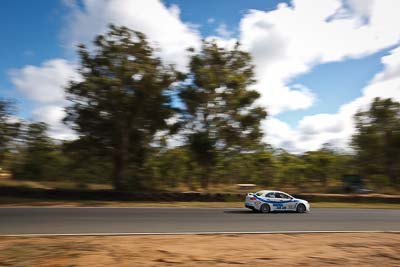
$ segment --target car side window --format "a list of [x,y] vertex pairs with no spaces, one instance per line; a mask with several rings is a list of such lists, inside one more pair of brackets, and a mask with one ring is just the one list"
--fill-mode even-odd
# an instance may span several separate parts
[[276,198],[286,199],[290,199],[291,198],[287,195],[283,193],[275,193]]
[[275,196],[273,192],[270,192],[266,194],[265,197],[270,198],[275,198]]
[[277,193],[279,192],[275,193],[276,198],[286,199],[291,198],[289,196],[283,193]]

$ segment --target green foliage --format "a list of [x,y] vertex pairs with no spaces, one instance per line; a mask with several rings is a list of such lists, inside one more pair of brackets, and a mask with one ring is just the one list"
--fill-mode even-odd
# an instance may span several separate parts
[[47,125],[43,123],[32,123],[23,127],[20,139],[21,144],[18,148],[19,160],[15,162],[12,168],[13,176],[18,179],[37,180],[49,180],[62,179],[64,161],[66,160],[64,156],[60,150],[58,145],[54,144],[52,140],[46,135]]
[[198,180],[197,177],[197,170],[198,168],[195,163],[191,161],[190,156],[187,150],[181,147],[175,147],[177,148],[163,149],[154,149],[148,158],[145,166],[146,180],[146,187],[153,187],[161,189],[166,187],[169,188],[175,188],[182,184],[193,190],[196,186]]
[[20,123],[16,122],[12,122],[12,116],[14,113],[14,104],[10,101],[0,99],[0,168],[3,166],[6,155],[9,151],[14,139],[18,136],[19,131]]
[[335,160],[335,155],[330,152],[332,151],[322,149],[317,151],[312,151],[305,153],[303,158],[308,168],[304,170],[306,174],[310,179],[320,181],[325,187],[327,184],[327,180],[329,176],[332,172],[333,165]]
[[163,66],[160,60],[154,56],[154,52],[142,33],[125,28],[111,25],[109,32],[104,35],[99,35],[94,42],[96,49],[92,55],[82,44],[80,48],[81,66],[80,71],[83,81],[73,82],[66,90],[69,100],[74,103],[67,109],[68,115],[65,119],[81,136],[84,141],[80,144],[88,144],[87,149],[94,147],[113,162],[113,183],[116,189],[123,189],[126,182],[134,175],[138,175],[145,161],[145,154],[157,131],[167,128],[166,119],[170,118],[174,112],[170,105],[171,101],[170,97],[166,90],[176,81],[178,75],[171,66]]
[[[5,168],[12,171],[14,178],[33,180],[63,180],[79,184],[83,188],[89,183],[112,183],[117,190],[159,189],[190,190],[206,189],[210,183],[222,185],[241,183],[251,183],[272,188],[326,191],[340,187],[343,175],[359,174],[368,184],[379,190],[400,185],[400,104],[390,99],[375,99],[368,110],[359,111],[355,116],[356,132],[352,139],[354,154],[339,153],[327,145],[316,151],[309,151],[298,155],[279,149],[274,149],[262,143],[261,121],[266,118],[268,112],[254,103],[260,96],[258,92],[248,88],[255,83],[250,54],[240,50],[239,43],[232,49],[221,48],[214,42],[204,42],[200,51],[190,50],[192,54],[188,72],[184,75],[175,71],[174,66],[166,66],[155,56],[143,33],[111,25],[107,33],[96,38],[94,42],[94,49],[89,51],[82,44],[79,49],[81,80],[70,84],[65,90],[71,103],[67,110],[65,121],[78,135],[77,140],[65,142],[56,141],[48,136],[46,123],[13,122],[14,106],[10,101],[0,100],[0,168]],[[177,133],[184,138],[180,146],[168,147],[166,139]],[[180,109],[172,106],[174,94],[177,98]],[[166,122],[176,120],[172,126]],[[175,95],[172,88],[179,89]]]
[[253,65],[249,54],[240,50],[239,44],[235,45],[234,49],[228,50],[220,47],[214,42],[205,41],[200,52],[191,56],[190,69],[188,76],[188,85],[183,87],[179,95],[185,105],[185,131],[188,137],[188,144],[193,157],[203,169],[202,186],[206,188],[212,170],[215,166],[217,153],[239,153],[253,150],[259,147],[262,136],[260,128],[260,121],[266,117],[266,112],[263,108],[255,106],[254,103],[260,96],[258,92],[248,88],[254,81]]
[[300,186],[305,180],[307,167],[301,156],[291,154],[285,151],[280,151],[276,156],[276,161],[277,171],[276,175],[275,184],[286,186],[290,185],[291,186]]
[[229,156],[221,153],[218,158],[214,173],[213,182],[218,183],[225,184],[248,183],[253,183],[261,185],[272,185],[274,174],[274,161],[272,152],[265,149],[261,148],[256,151],[248,153],[236,153]]
[[384,175],[388,177],[392,185],[399,186],[400,170],[400,103],[394,101],[390,99],[385,99],[375,98],[373,102],[368,110],[358,112],[355,117],[356,123],[356,132],[353,138],[353,145],[357,153],[357,161],[360,172],[363,176],[370,176],[371,179],[380,175]]
[[384,187],[389,187],[391,186],[391,182],[387,175],[380,174],[371,174],[373,175],[369,175],[369,184],[373,186],[373,188],[377,189],[378,190],[386,188]]
[[87,149],[88,144],[82,144],[83,139],[77,139],[77,140],[65,142],[61,146],[62,154],[67,158],[64,169],[65,171],[64,177],[71,181],[84,184],[87,183],[109,183],[109,177],[111,176],[112,162],[110,161],[108,156],[101,153],[101,149],[97,150],[93,149]]

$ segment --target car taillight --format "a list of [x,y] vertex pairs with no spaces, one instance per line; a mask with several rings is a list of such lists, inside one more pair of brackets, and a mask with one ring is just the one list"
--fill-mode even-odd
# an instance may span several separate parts
[[256,198],[254,197],[250,197],[250,200],[256,200]]

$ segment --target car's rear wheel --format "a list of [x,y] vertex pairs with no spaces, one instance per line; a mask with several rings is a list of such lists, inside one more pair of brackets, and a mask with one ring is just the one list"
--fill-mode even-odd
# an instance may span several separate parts
[[263,204],[262,206],[261,204],[260,211],[262,213],[269,213],[270,211],[270,206],[267,204]]
[[296,209],[296,212],[301,213],[302,213],[306,212],[306,208],[304,204],[299,204]]

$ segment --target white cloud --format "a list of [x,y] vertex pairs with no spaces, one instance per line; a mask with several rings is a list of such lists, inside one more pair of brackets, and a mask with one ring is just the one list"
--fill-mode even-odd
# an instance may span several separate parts
[[217,34],[221,37],[225,39],[229,39],[232,36],[233,32],[229,30],[228,29],[226,24],[225,23],[221,23],[216,29],[217,30],[215,30]]
[[278,81],[273,79],[261,79],[258,83],[253,86],[257,90],[261,93],[261,97],[258,102],[261,106],[266,106],[270,115],[275,115],[287,111],[293,110],[306,109],[311,106],[316,100],[316,95],[308,88],[303,85],[298,84],[294,85],[285,85],[282,81]]
[[371,14],[372,8],[373,8],[374,0],[346,0],[348,1],[344,1],[344,5],[347,5],[347,10],[346,8],[342,8],[336,13],[342,13],[345,17],[346,15],[348,16],[355,15],[359,18],[368,20],[368,18]]
[[[341,106],[336,114],[318,114],[304,117],[298,124],[297,127],[291,127],[287,124],[275,118],[268,119],[265,126],[267,132],[266,141],[271,143],[276,146],[284,148],[292,152],[299,153],[320,148],[323,143],[330,143],[339,148],[349,150],[349,141],[355,129],[354,124],[353,117],[356,112],[368,108],[375,97],[387,98],[391,98],[396,101],[400,101],[400,46],[391,51],[389,55],[384,56],[381,60],[384,67],[382,71],[376,74],[369,84],[362,90],[362,96],[352,101]],[[397,75],[392,74],[397,73]]]
[[32,100],[39,106],[32,111],[32,118],[37,121],[42,121],[46,123],[50,126],[49,133],[52,137],[59,139],[70,139],[74,137],[73,132],[63,125],[61,121],[65,115],[64,108],[67,104],[64,93],[64,89],[71,80],[78,81],[80,77],[76,70],[76,66],[68,61],[61,59],[54,59],[45,62],[40,66],[33,66],[29,65],[18,70],[14,70],[10,72],[11,79],[16,89],[23,93],[26,97]]
[[46,105],[38,108],[32,111],[32,117],[34,121],[39,121],[47,123],[50,127],[49,128],[49,135],[53,138],[61,140],[71,140],[76,138],[76,134],[61,121],[65,116],[65,112],[64,107],[55,105]]
[[398,48],[393,49],[391,53],[391,54],[388,55],[383,57],[381,61],[385,65],[385,69],[374,77],[373,82],[377,83],[378,82],[388,80],[395,78],[400,75],[400,47],[396,47]]
[[204,39],[207,41],[215,41],[218,46],[229,50],[234,48],[234,47],[238,41],[236,38],[228,38],[228,39],[220,37],[221,36],[208,36],[208,37]]
[[286,123],[280,120],[273,117],[269,117],[266,121],[263,122],[263,128],[267,128],[267,134],[266,138],[265,138],[267,142],[277,147],[283,148],[293,152],[294,149],[294,145],[292,142],[294,141],[293,137],[296,135],[295,130],[294,130]]
[[278,5],[277,9],[272,11],[264,11],[252,10],[243,17],[240,23],[240,39],[245,48],[251,53],[257,67],[256,71],[259,82],[256,87],[262,94],[261,102],[267,106],[273,115],[284,111],[309,108],[314,102],[316,97],[309,91],[297,90],[288,86],[291,79],[308,71],[315,65],[335,61],[339,61],[349,58],[359,58],[396,44],[400,39],[400,17],[397,13],[400,8],[400,1],[392,0],[367,1],[353,0],[344,1],[334,0],[317,1],[313,0],[294,0],[291,6],[284,3]]
[[79,76],[76,71],[76,66],[63,59],[54,59],[45,62],[40,66],[35,66],[29,65],[17,70],[12,70],[10,73],[12,83],[14,84],[16,89],[23,93],[27,97],[32,100],[43,103],[52,103],[65,101],[64,90],[63,88],[68,85],[68,80],[76,80]]
[[199,48],[201,43],[201,38],[199,33],[191,24],[182,22],[179,17],[180,11],[178,6],[173,5],[168,8],[162,3],[156,0],[136,1],[114,0],[82,0],[82,6],[75,4],[69,4],[71,11],[63,36],[69,46],[73,46],[79,43],[90,43],[97,34],[105,32],[108,24],[112,23],[125,26],[134,30],[140,31],[146,34],[152,42],[156,44],[161,50],[159,55],[168,63],[175,63],[180,70],[185,69],[188,59],[186,49],[190,47]]

